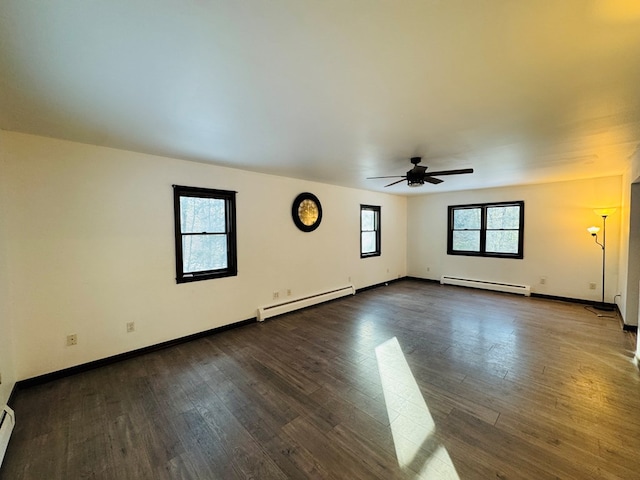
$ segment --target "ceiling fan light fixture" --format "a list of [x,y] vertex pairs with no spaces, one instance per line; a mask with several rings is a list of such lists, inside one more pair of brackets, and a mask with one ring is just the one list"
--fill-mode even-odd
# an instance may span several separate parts
[[423,181],[413,180],[414,181],[408,180],[408,186],[411,187],[418,187],[424,184],[424,182]]

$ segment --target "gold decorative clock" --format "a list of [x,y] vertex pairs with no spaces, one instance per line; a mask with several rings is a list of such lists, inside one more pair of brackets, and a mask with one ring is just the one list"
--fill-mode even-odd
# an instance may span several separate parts
[[295,225],[301,230],[305,232],[310,232],[318,228],[322,219],[322,208],[319,199],[314,195],[308,192],[305,192],[298,195],[294,201],[292,207],[292,215]]

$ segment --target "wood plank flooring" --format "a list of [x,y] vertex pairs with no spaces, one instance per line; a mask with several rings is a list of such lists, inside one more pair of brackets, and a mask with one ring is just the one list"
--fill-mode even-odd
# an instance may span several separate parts
[[411,479],[640,479],[640,373],[633,361],[636,336],[621,330],[618,318],[599,317],[581,305],[405,280],[340,300],[221,333],[17,392],[14,403],[17,422],[0,474],[0,479]]

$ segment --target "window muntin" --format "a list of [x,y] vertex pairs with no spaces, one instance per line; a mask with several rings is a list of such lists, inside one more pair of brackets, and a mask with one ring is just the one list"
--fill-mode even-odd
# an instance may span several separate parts
[[176,279],[179,283],[237,275],[235,219],[235,192],[229,191],[180,186],[174,186],[174,201],[176,260]]
[[381,255],[381,245],[380,220],[381,206],[361,205],[360,222],[360,229],[361,233],[360,240],[360,256],[363,258]]
[[454,255],[467,255],[510,258],[523,258],[524,201],[520,201],[508,202],[453,206],[449,206],[448,235],[448,246],[447,253]]

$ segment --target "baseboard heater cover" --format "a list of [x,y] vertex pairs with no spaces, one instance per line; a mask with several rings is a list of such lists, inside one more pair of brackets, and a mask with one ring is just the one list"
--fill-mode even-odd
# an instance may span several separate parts
[[257,321],[263,321],[268,318],[286,313],[303,308],[346,296],[355,294],[355,289],[353,285],[349,285],[340,288],[286,301],[258,308],[257,313]]
[[15,415],[12,409],[8,406],[4,406],[0,414],[0,465],[1,467],[9,441],[12,432],[15,424]]
[[440,283],[444,284],[468,287],[490,290],[511,293],[521,294],[525,296],[530,296],[531,294],[530,285],[525,285],[511,284],[496,282],[463,278],[450,276],[442,276]]

